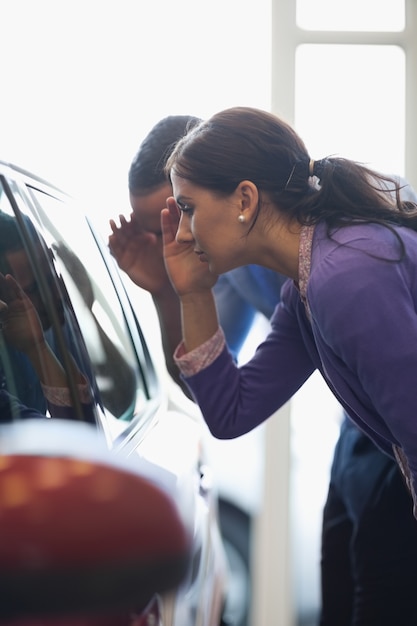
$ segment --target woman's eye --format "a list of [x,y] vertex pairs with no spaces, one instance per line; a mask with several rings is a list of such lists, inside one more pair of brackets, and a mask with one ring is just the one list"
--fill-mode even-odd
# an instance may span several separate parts
[[182,212],[185,213],[192,213],[194,209],[190,206],[188,205],[184,205],[180,207]]

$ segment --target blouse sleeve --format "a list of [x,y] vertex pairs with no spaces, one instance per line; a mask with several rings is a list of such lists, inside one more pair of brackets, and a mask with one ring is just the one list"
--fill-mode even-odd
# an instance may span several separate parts
[[[73,403],[69,388],[65,387],[55,387],[47,386],[42,384],[42,389],[47,402],[49,411],[52,417],[71,420],[75,418]],[[84,420],[94,423],[95,419],[94,406],[88,383],[86,382],[77,385],[78,397],[80,402]]]
[[[69,388],[63,387],[54,387],[42,385],[44,395],[48,403],[57,406],[71,406],[72,402],[71,396]],[[77,384],[78,396],[82,404],[87,404],[91,403],[91,395],[87,384]]]
[[226,345],[220,330],[207,343],[184,356],[181,345],[175,354],[184,379],[200,409],[211,432],[216,438],[229,439],[243,435],[262,423],[289,400],[315,369],[316,365],[306,347],[305,338],[300,331],[298,313],[305,316],[299,296],[292,284],[284,284],[282,299],[271,320],[271,332],[267,338],[257,349],[253,357],[242,366],[238,367]]
[[225,338],[222,329],[219,327],[215,334],[207,341],[197,348],[187,353],[185,351],[183,342],[179,345],[174,354],[174,358],[175,362],[179,368],[181,373],[185,377],[192,376],[210,365],[221,353],[225,345]]

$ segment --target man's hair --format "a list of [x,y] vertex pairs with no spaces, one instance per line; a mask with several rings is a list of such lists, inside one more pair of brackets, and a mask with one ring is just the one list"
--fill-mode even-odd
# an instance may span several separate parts
[[168,157],[178,140],[187,134],[188,130],[197,125],[201,120],[196,117],[188,115],[173,115],[164,118],[157,123],[151,130],[142,142],[131,164],[128,175],[128,179],[129,191],[133,194],[139,194],[145,193],[166,183],[168,179],[164,169],[166,161]]
[[[0,271],[4,274],[9,273],[11,271],[6,258],[7,253],[25,250],[25,245],[22,236],[21,229],[15,216],[11,215],[0,210]],[[39,242],[39,236],[30,218],[26,215],[22,214],[22,219],[25,225],[25,230],[27,230],[31,238],[34,242]]]
[[0,271],[4,274],[10,273],[10,268],[7,262],[6,257],[7,253],[10,252],[19,250],[23,248],[22,238],[15,217],[8,214],[0,210]]
[[19,229],[15,217],[8,214],[0,210],[0,252],[2,253],[21,249],[23,245]]

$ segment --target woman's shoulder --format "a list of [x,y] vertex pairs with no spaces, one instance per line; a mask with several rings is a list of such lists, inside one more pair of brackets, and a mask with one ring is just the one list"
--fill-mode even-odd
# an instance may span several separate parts
[[401,260],[403,256],[417,259],[417,231],[402,226],[374,223],[362,223],[352,224],[330,230],[321,222],[315,229],[312,251],[312,263],[322,260],[330,255],[347,259],[359,258],[361,263],[365,262],[364,255],[370,260],[389,261]]
[[310,277],[308,285],[308,297],[316,302],[321,301],[328,304],[336,299],[344,300],[348,298],[362,296],[365,292],[375,294],[379,291],[384,292],[389,288],[393,293],[400,285],[406,285],[414,290],[417,286],[417,233],[405,227],[387,226],[369,223],[353,225],[340,228],[329,234],[325,228],[318,229],[313,244]]

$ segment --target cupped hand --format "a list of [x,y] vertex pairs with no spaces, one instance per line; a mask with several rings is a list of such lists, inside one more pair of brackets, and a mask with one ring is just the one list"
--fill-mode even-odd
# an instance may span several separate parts
[[119,266],[135,284],[155,295],[156,295],[171,285],[165,268],[162,245],[162,239],[153,233],[143,231],[136,222],[132,212],[129,222],[123,215],[119,215],[120,226],[117,226],[114,220],[110,220],[110,225],[112,232],[108,240],[109,249]]
[[181,241],[177,239],[177,235],[180,218],[178,207],[174,198],[171,197],[167,199],[167,207],[161,213],[161,223],[163,238],[163,250],[166,269],[173,285],[177,293],[180,297],[189,293],[194,293],[200,291],[206,291],[212,288],[216,282],[218,277],[210,271],[207,263],[201,262],[195,252],[195,243],[191,237],[189,241]]
[[15,348],[28,354],[39,345],[45,342],[42,326],[37,312],[32,302],[14,278],[9,274],[5,276],[0,273],[0,319],[4,336]]

